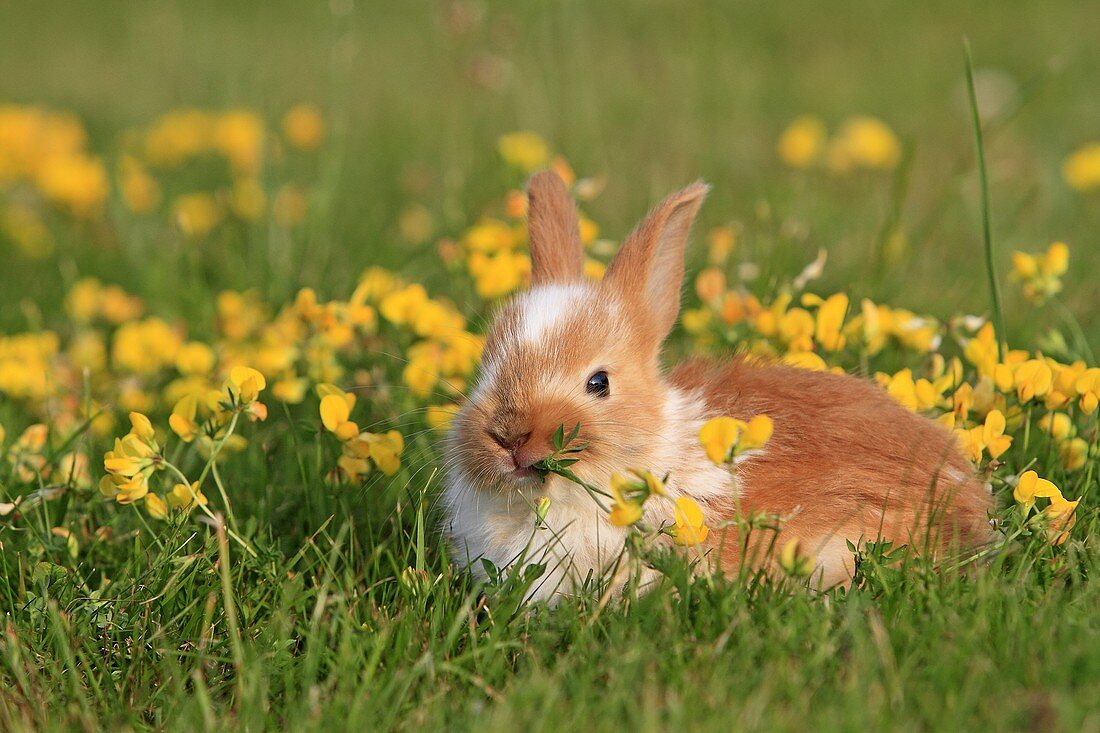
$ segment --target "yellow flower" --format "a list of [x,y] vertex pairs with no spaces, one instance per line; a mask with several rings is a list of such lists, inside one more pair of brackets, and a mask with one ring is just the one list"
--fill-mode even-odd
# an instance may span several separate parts
[[305,378],[295,378],[293,375],[277,381],[272,385],[272,393],[277,400],[290,404],[298,404],[303,400],[307,392],[309,384],[309,380]]
[[266,379],[260,372],[253,368],[242,366],[236,366],[231,369],[226,385],[231,397],[235,397],[236,401],[242,405],[248,405],[256,401],[261,391],[266,388]]
[[1064,501],[1061,493],[1057,487],[1047,479],[1039,478],[1035,471],[1029,470],[1021,474],[1013,493],[1014,498],[1026,514],[1035,503],[1036,498],[1044,497]]
[[325,127],[321,111],[316,105],[307,103],[294,106],[283,116],[282,127],[284,136],[290,144],[302,150],[313,150],[319,147],[325,138]]
[[545,166],[549,160],[550,154],[549,146],[543,138],[534,132],[522,131],[503,135],[498,140],[498,149],[503,160],[508,164],[526,173],[530,173]]
[[724,272],[719,267],[707,267],[696,276],[695,285],[696,292],[704,303],[714,303],[718,301],[724,296],[726,288],[726,280]]
[[236,179],[229,196],[229,204],[233,213],[239,218],[246,221],[257,221],[263,215],[267,201],[267,197],[262,185],[259,180],[251,176],[247,176]]
[[823,358],[817,354],[811,351],[793,351],[786,354],[782,357],[782,362],[787,365],[802,369],[814,371],[826,371],[827,365]]
[[843,294],[834,294],[824,301],[818,308],[816,316],[815,340],[827,351],[837,351],[843,348],[845,344],[845,338],[842,329],[849,302],[847,295]]
[[1046,529],[1049,541],[1054,545],[1061,545],[1068,539],[1070,530],[1075,526],[1076,520],[1075,512],[1080,500],[1069,501],[1060,495],[1052,497],[1051,502],[1043,512],[1043,516],[1047,523]]
[[708,262],[712,265],[721,265],[725,264],[736,245],[736,235],[732,226],[721,226],[713,229],[707,234]]
[[1006,424],[1005,416],[998,410],[992,410],[986,417],[982,429],[983,441],[991,458],[997,458],[1005,452],[1013,441],[1013,437],[1004,435]]
[[720,465],[728,461],[741,430],[740,426],[742,422],[731,417],[723,416],[708,420],[700,429],[699,438],[710,460],[714,463]]
[[214,145],[229,162],[235,173],[242,174],[254,173],[259,169],[262,152],[264,131],[262,121],[253,112],[242,110],[234,110],[221,115],[215,122],[213,133]]
[[1086,413],[1095,412],[1100,402],[1100,368],[1093,367],[1086,370],[1076,381],[1075,388],[1080,396],[1079,404],[1081,409]]
[[1073,424],[1068,414],[1062,413],[1048,413],[1040,418],[1038,425],[1041,429],[1049,434],[1057,441],[1061,441],[1071,437],[1073,430]]
[[794,119],[780,135],[777,145],[779,157],[787,165],[796,168],[806,168],[810,166],[820,158],[826,138],[826,129],[824,124],[818,117],[807,115]]
[[162,520],[167,518],[168,508],[164,500],[154,493],[147,493],[144,498],[146,509],[152,518]]
[[780,551],[779,560],[780,567],[788,574],[795,578],[808,576],[812,572],[816,562],[814,558],[803,550],[801,541],[797,538],[793,538],[785,543]]
[[1063,164],[1063,175],[1067,183],[1073,188],[1082,192],[1090,191],[1100,186],[1100,142],[1093,142],[1083,146],[1069,156]]
[[1088,456],[1089,447],[1087,442],[1081,438],[1077,437],[1073,437],[1061,443],[1059,447],[1059,455],[1066,470],[1070,472],[1077,471],[1084,467]]
[[682,496],[677,498],[675,506],[675,526],[673,538],[676,543],[682,545],[696,545],[705,541],[709,533],[709,529],[705,524],[702,510],[692,498]]
[[198,401],[196,395],[190,394],[185,396],[178,401],[174,407],[172,413],[169,417],[169,427],[185,442],[190,442],[197,437],[200,427],[196,420]]
[[350,407],[349,402],[343,395],[327,394],[322,399],[320,403],[320,413],[324,427],[335,434],[342,441],[350,440],[359,435],[359,428],[357,424],[349,420],[350,414]]
[[384,434],[361,433],[346,442],[339,464],[353,481],[369,472],[371,466],[366,462],[368,458],[384,474],[388,476],[395,474],[400,469],[400,456],[404,448],[404,440],[399,432],[392,430]]
[[155,439],[155,432],[148,417],[138,412],[132,412],[128,415],[132,426],[131,432],[140,438],[141,440],[155,449],[156,444]]
[[139,214],[147,212],[154,208],[160,201],[160,188],[156,181],[136,158],[127,155],[122,157],[119,166],[119,189],[126,206],[132,211]]
[[834,139],[830,142],[827,157],[827,164],[832,171],[842,173],[854,167],[887,170],[893,169],[901,159],[901,146],[895,134],[885,123],[876,118],[864,116],[856,116],[845,121]]
[[216,360],[214,352],[209,346],[200,342],[189,342],[180,348],[176,358],[176,368],[182,375],[207,375],[212,371]]
[[83,154],[52,156],[44,161],[37,174],[37,183],[44,196],[54,203],[65,208],[73,217],[85,219],[95,218],[101,213],[109,191],[107,172],[99,159]]
[[623,527],[631,526],[641,520],[643,513],[641,504],[626,498],[626,493],[634,488],[634,482],[618,473],[613,473],[610,482],[610,490],[614,499],[610,507],[609,520],[613,525]]
[[1053,381],[1053,373],[1050,367],[1044,360],[1036,359],[1030,359],[1019,365],[1015,370],[1013,378],[1019,400],[1026,403],[1034,398],[1044,396],[1051,388]]
[[139,374],[153,374],[162,368],[174,364],[183,342],[178,330],[159,318],[152,317],[141,321],[123,323],[114,334],[111,349],[111,358],[116,367]]
[[876,379],[885,387],[887,392],[904,406],[913,411],[926,411],[938,406],[942,400],[942,396],[937,390],[933,383],[924,378],[914,380],[910,369],[906,368],[893,375],[876,374]]
[[427,407],[425,414],[425,420],[430,428],[438,430],[448,429],[453,422],[459,410],[458,405],[448,404],[446,405],[432,405]]
[[166,496],[168,506],[174,509],[178,509],[189,510],[193,508],[197,499],[198,503],[205,506],[208,502],[206,498],[199,488],[199,484],[196,480],[189,485],[182,483],[175,484],[173,488]]
[[1005,452],[1011,445],[1013,438],[1003,434],[1006,426],[1006,421],[1002,412],[998,410],[992,410],[987,415],[983,425],[968,429],[960,429],[956,432],[965,455],[974,463],[980,463],[983,451],[988,451],[991,458],[997,458]]
[[711,419],[702,426],[699,433],[699,440],[711,461],[719,465],[727,463],[730,459],[751,450],[762,448],[771,437],[774,429],[773,422],[767,415],[756,415],[747,422],[724,416]]
[[1031,302],[1039,304],[1061,291],[1063,286],[1060,277],[1068,270],[1069,258],[1069,247],[1063,242],[1052,243],[1044,255],[1035,255],[1019,251],[1013,252],[1013,279],[1021,282],[1025,296]]
[[182,233],[187,236],[199,238],[208,234],[220,223],[222,216],[221,208],[216,200],[209,194],[200,192],[182,195],[175,199],[172,205],[173,218]]

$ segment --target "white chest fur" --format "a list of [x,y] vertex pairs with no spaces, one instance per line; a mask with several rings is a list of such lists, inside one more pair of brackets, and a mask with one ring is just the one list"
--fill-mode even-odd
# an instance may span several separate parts
[[[459,470],[449,475],[442,499],[447,514],[444,529],[451,541],[454,562],[468,564],[476,575],[483,576],[482,558],[498,568],[509,570],[535,563],[545,565],[546,571],[530,592],[532,598],[540,599],[573,592],[589,578],[603,576],[621,555],[628,530],[611,524],[606,515],[584,489],[555,475],[542,485],[503,493],[478,489]],[[670,389],[663,412],[663,425],[654,440],[646,465],[629,467],[646,468],[661,476],[668,474],[668,498],[654,497],[646,504],[645,521],[654,528],[673,524],[673,500],[683,494],[702,502],[718,498],[732,498],[736,489],[732,475],[724,468],[710,463],[698,442],[698,431],[703,421],[703,404],[697,397]],[[550,498],[550,508],[541,527],[536,526],[535,505],[540,497]],[[584,476],[588,480],[605,486],[608,476]],[[575,469],[583,476],[583,458]]]

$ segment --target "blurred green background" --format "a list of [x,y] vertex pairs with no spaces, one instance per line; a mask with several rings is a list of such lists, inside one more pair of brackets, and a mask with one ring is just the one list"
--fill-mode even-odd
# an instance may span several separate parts
[[[90,129],[92,150],[108,157],[124,132],[179,106],[254,108],[274,125],[289,106],[304,100],[321,105],[331,132],[323,169],[329,204],[294,243],[293,267],[276,267],[262,232],[248,242],[224,242],[234,256],[183,257],[148,240],[127,247],[100,236],[95,247],[66,246],[47,261],[12,260],[0,277],[0,324],[25,328],[25,297],[37,300],[46,313],[59,302],[58,289],[77,272],[120,282],[178,316],[208,313],[209,288],[260,286],[275,301],[308,284],[329,295],[345,295],[362,266],[374,262],[397,267],[447,292],[430,240],[411,254],[396,234],[399,214],[412,202],[429,207],[436,235],[456,234],[505,189],[495,143],[501,133],[526,128],[540,133],[584,175],[606,175],[606,190],[585,208],[611,238],[620,238],[658,196],[699,176],[715,185],[702,225],[738,224],[741,257],[767,264],[766,273],[789,278],[825,246],[831,255],[820,290],[843,289],[942,317],[958,312],[986,313],[988,299],[982,266],[972,137],[963,87],[963,36],[971,39],[988,132],[994,232],[1003,275],[1013,247],[1036,251],[1061,238],[1072,250],[1065,300],[1096,343],[1094,271],[1099,264],[1100,199],[1072,191],[1060,177],[1062,160],[1082,143],[1100,138],[1100,33],[1094,4],[1081,2],[887,3],[873,1],[757,3],[607,2],[202,2],[8,2],[0,14],[0,100],[74,110]],[[853,113],[879,116],[897,131],[912,157],[899,173],[838,177],[787,170],[775,155],[775,139],[790,120],[804,113],[818,114],[832,127]],[[1044,325],[1010,286],[1005,295],[1014,336],[1030,336]],[[896,218],[907,245],[885,263],[876,260],[885,231]],[[140,230],[118,238],[142,239]]]

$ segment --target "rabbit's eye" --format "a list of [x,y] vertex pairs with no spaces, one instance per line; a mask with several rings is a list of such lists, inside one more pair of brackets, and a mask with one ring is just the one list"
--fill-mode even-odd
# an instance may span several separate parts
[[607,372],[601,370],[590,376],[586,384],[586,392],[601,398],[607,398],[610,394],[610,386]]

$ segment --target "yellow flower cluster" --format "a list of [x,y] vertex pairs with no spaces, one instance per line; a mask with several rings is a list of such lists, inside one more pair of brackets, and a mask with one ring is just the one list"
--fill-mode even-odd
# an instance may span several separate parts
[[856,116],[843,121],[833,138],[829,138],[825,123],[817,116],[805,115],[794,120],[780,134],[777,144],[779,158],[788,166],[803,169],[822,164],[831,172],[844,174],[857,169],[890,170],[896,167],[901,158],[901,146],[895,134],[886,123],[876,118],[867,116]]
[[[527,236],[525,223],[526,201],[520,190],[513,190],[508,194],[502,217],[485,217],[466,230],[460,238],[467,271],[479,296],[488,300],[497,299],[519,290],[529,282],[531,265],[526,249]],[[537,135],[528,131],[502,136],[498,145],[502,156],[507,163],[526,174],[551,163],[553,168],[568,185],[573,186],[575,196],[582,201],[599,188],[590,181],[578,181],[568,163],[559,157],[552,160],[549,145]],[[582,214],[580,224],[582,244],[591,248],[600,232],[596,224]],[[601,278],[605,267],[599,260],[589,257],[585,265],[586,274],[592,278]]]
[[1047,479],[1041,478],[1032,470],[1027,470],[1019,476],[1013,495],[1026,519],[1039,498],[1049,499],[1049,503],[1038,516],[1038,521],[1044,528],[1051,543],[1057,545],[1063,544],[1069,538],[1069,532],[1076,524],[1076,510],[1080,500],[1067,501],[1056,485]]
[[1069,248],[1064,242],[1055,242],[1049,246],[1046,253],[1038,255],[1017,251],[1013,253],[1013,278],[1021,283],[1025,297],[1033,303],[1042,303],[1062,290],[1061,276],[1067,272],[1069,264]]
[[880,353],[887,345],[894,344],[919,353],[929,353],[938,349],[942,340],[941,326],[934,318],[918,316],[910,311],[875,304],[865,298],[861,303],[859,312],[849,317],[850,302],[846,294],[838,293],[824,298],[808,293],[803,295],[799,306],[792,306],[794,298],[789,292],[780,294],[768,305],[762,304],[753,294],[727,290],[725,275],[718,267],[709,267],[696,277],[696,290],[703,302],[703,307],[685,310],[682,321],[685,330],[695,337],[697,346],[705,348],[717,342],[744,347],[748,336],[751,354],[770,357],[782,356],[785,361],[804,368],[825,369],[827,364],[816,352],[835,352],[854,347],[871,356]]
[[700,428],[699,439],[709,459],[717,465],[722,465],[730,462],[743,453],[763,447],[771,437],[774,429],[773,421],[766,415],[757,415],[746,422],[726,416],[722,416],[710,419]]
[[[643,517],[645,503],[652,495],[665,500],[671,500],[663,481],[648,470],[631,469],[628,476],[613,472],[610,482],[610,490],[613,500],[610,509],[609,520],[614,526],[627,527],[639,524]],[[705,541],[709,533],[701,507],[691,497],[679,496],[673,503],[673,525],[661,528],[662,533],[669,535],[676,544],[686,546],[696,546]]]
[[391,430],[384,434],[361,432],[358,425],[349,419],[356,402],[356,396],[330,384],[321,384],[316,387],[320,399],[320,414],[323,426],[342,442],[342,454],[338,460],[337,469],[330,476],[333,480],[359,482],[375,468],[388,476],[395,474],[400,469],[400,456],[404,449],[403,437],[397,430]]
[[[87,135],[81,123],[72,115],[29,106],[0,105],[0,195],[18,186],[30,187],[46,201],[78,219],[95,219],[102,213],[109,191],[107,172],[101,160],[87,151]],[[28,247],[33,254],[47,254]],[[29,214],[30,209],[22,208],[23,214]],[[27,242],[15,236],[16,241]]]

